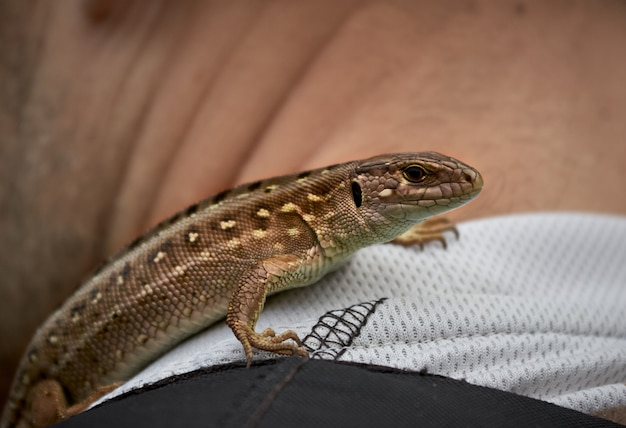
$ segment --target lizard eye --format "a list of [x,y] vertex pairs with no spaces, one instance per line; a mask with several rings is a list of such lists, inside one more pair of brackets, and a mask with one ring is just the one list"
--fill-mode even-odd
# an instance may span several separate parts
[[412,165],[404,169],[403,174],[406,179],[411,182],[417,183],[423,181],[426,176],[426,171],[421,167],[416,165]]

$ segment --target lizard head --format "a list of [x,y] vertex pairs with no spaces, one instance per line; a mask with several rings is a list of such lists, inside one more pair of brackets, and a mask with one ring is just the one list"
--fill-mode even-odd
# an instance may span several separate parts
[[473,168],[453,158],[434,152],[424,152],[420,153],[400,153],[375,157],[362,161],[355,170],[355,175],[352,181],[352,194],[357,208],[369,223],[401,222],[413,224],[464,205],[478,195],[481,190],[483,183],[480,173]]

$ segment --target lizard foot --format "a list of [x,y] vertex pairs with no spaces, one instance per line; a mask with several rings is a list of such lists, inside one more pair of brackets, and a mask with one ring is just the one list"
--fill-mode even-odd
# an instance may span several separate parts
[[458,231],[454,223],[444,217],[436,217],[434,218],[430,218],[414,226],[406,232],[392,240],[391,243],[406,246],[418,244],[422,250],[425,243],[436,241],[441,242],[444,248],[447,248],[447,244],[443,232],[453,232],[458,240],[459,235]]
[[[260,334],[256,332],[249,326],[238,321],[233,328],[236,336],[242,344],[247,358],[247,367],[250,366],[253,356],[252,349],[254,348],[283,355],[295,355],[307,357],[308,353],[304,348],[300,339],[294,331],[288,330],[280,334],[276,334],[273,329],[269,328],[265,330]],[[290,340],[296,343],[291,343]]]
[[99,399],[105,395],[111,392],[123,384],[123,382],[116,382],[105,386],[99,387],[94,391],[86,398],[80,402],[73,405],[67,409],[66,416],[67,417],[73,416],[87,409],[92,404]]

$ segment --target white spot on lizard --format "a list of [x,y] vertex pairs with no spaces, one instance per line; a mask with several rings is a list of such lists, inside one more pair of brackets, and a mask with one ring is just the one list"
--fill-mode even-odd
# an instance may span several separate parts
[[232,228],[235,227],[236,223],[236,221],[234,220],[229,220],[225,221],[220,221],[220,225],[223,230],[227,230]]

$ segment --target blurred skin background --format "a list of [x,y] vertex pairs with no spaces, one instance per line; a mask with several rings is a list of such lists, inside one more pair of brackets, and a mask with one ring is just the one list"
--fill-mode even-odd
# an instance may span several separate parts
[[482,172],[486,185],[479,200],[449,216],[456,221],[501,214],[553,210],[579,210],[625,215],[626,211],[626,54],[626,1],[444,1],[270,0],[264,1],[0,0],[0,404],[4,401],[13,370],[34,329],[99,262],[163,218],[208,195],[246,181],[389,152],[434,150],[462,159]]

